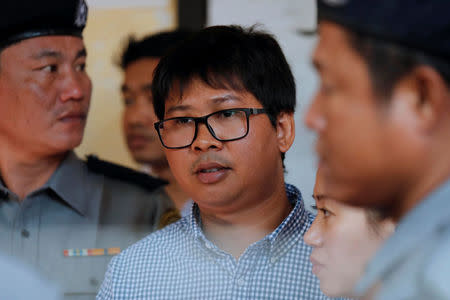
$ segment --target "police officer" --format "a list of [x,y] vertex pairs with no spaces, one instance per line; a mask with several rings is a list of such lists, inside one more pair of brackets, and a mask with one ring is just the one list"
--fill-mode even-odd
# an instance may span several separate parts
[[86,52],[82,37],[87,17],[87,7],[84,0],[16,0],[2,3],[0,23],[0,216],[0,251],[16,257],[37,268],[46,277],[58,283],[65,294],[66,299],[93,299],[110,257],[158,227],[160,213],[166,210],[166,203],[151,191],[163,182],[142,174],[92,158],[87,163],[81,160],[74,154],[73,149],[81,143],[91,96],[91,81],[85,70]]
[[313,62],[320,76],[321,85],[306,115],[306,124],[318,133],[317,151],[324,174],[324,186],[337,200],[356,206],[375,208],[385,217],[390,217],[398,223],[396,231],[375,257],[357,288],[359,294],[372,295],[381,300],[426,299],[450,299],[449,281],[450,277],[450,23],[450,0],[387,0],[371,1],[349,0],[319,0],[319,41],[313,55]]
[[58,290],[51,284],[44,280],[34,271],[11,258],[0,255],[0,299],[29,300],[29,299],[42,300],[57,300],[62,298]]

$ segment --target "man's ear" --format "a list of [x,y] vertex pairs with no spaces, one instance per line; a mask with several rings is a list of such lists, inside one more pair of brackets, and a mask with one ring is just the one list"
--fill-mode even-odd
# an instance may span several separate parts
[[[396,86],[393,91],[393,95],[392,99],[397,100],[407,100],[403,109],[407,109],[414,117],[415,126],[424,132],[428,132],[434,128],[441,121],[443,116],[447,114],[449,104],[449,97],[448,88],[444,80],[436,70],[428,66],[419,66],[403,78]],[[407,90],[407,97],[403,97],[402,92],[404,96]]]
[[280,152],[286,153],[292,145],[295,137],[295,129],[294,112],[282,112],[277,116],[276,127],[278,144]]

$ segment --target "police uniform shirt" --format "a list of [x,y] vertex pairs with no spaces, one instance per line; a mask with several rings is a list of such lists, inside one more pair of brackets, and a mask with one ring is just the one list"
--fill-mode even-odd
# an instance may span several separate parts
[[61,300],[61,295],[56,287],[44,280],[35,272],[26,266],[10,257],[0,255],[0,299],[10,300]]
[[450,195],[450,178],[445,183],[436,189],[405,216],[398,225],[395,232],[384,244],[367,267],[365,274],[356,287],[357,294],[364,295],[375,287],[377,293],[373,300],[450,300],[450,207],[449,203]]
[[[43,187],[29,194],[20,203],[16,194],[8,190],[0,179],[0,251],[8,255],[14,256],[36,268],[46,277],[59,284],[65,295],[65,299],[94,299],[111,257],[108,253],[108,249],[115,248],[123,249],[146,235],[158,227],[161,215],[173,206],[161,189],[151,192],[143,187],[93,172],[88,168],[85,162],[79,159],[72,151]],[[69,256],[78,252],[67,252],[76,249],[100,249],[104,248],[105,255],[87,256]]]

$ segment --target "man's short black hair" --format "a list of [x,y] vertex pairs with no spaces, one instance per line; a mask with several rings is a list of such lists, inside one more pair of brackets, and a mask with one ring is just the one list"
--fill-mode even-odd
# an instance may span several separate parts
[[278,115],[282,112],[294,112],[296,101],[296,89],[293,74],[279,45],[273,36],[254,27],[246,28],[238,26],[212,26],[204,29],[182,43],[161,60],[155,72],[152,88],[155,113],[160,120],[164,119],[165,103],[173,88],[180,88],[180,93],[193,79],[198,78],[213,88],[222,88],[249,92],[261,103],[266,110],[274,126]]
[[130,36],[117,64],[124,70],[131,63],[142,58],[150,58],[154,57],[159,58],[163,56],[174,47],[190,36],[193,32],[185,30],[178,30],[174,31],[170,31],[149,35],[139,40],[132,36]]
[[450,86],[450,62],[442,58],[400,45],[360,33],[352,31],[348,31],[350,44],[363,59],[366,62],[375,93],[384,99],[389,99],[395,86],[401,79],[420,65],[430,66],[440,74],[446,83]]

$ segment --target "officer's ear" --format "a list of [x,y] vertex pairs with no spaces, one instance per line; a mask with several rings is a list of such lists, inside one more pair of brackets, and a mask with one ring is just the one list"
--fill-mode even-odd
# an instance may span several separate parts
[[292,145],[295,137],[295,129],[294,112],[281,112],[278,116],[276,122],[277,137],[279,149],[281,153],[286,153]]
[[447,115],[450,108],[449,88],[440,74],[434,68],[427,66],[418,66],[400,80],[394,87],[391,99],[397,107],[402,108],[397,110],[402,118],[411,123],[410,125],[426,134],[433,130]]

